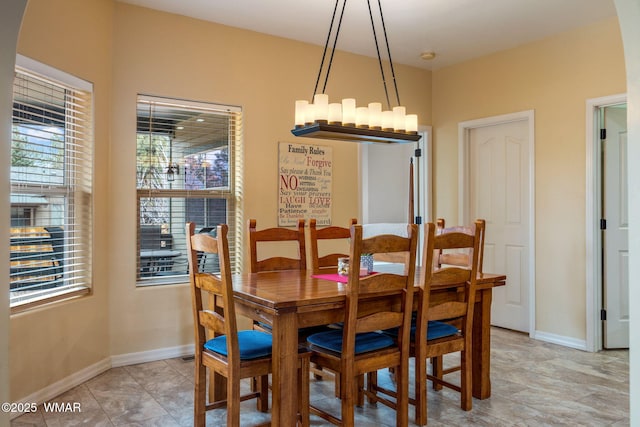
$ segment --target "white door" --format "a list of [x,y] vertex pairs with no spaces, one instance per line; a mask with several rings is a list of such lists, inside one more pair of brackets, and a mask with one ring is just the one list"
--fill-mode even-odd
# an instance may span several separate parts
[[626,104],[603,107],[604,125],[607,137],[603,141],[603,216],[606,220],[606,229],[604,229],[602,238],[604,251],[603,266],[603,302],[606,313],[606,321],[604,321],[604,348],[629,348],[629,317],[628,238],[627,167],[627,149]]
[[511,122],[472,128],[469,132],[469,219],[482,218],[486,220],[485,249],[483,272],[505,273],[507,277],[506,286],[494,289],[492,307],[491,324],[519,331],[529,332],[530,282],[529,268],[530,246],[529,238],[530,222],[530,179],[529,120],[520,120]]

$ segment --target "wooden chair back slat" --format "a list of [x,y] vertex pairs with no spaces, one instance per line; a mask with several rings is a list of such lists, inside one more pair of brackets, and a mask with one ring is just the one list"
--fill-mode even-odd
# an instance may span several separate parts
[[276,271],[283,270],[296,270],[301,269],[301,264],[300,260],[277,256],[261,260],[257,262],[255,270],[252,270],[252,272]]
[[213,311],[207,310],[203,310],[199,312],[199,321],[202,326],[207,329],[217,334],[225,334],[225,324],[224,317],[217,313]]
[[450,267],[446,268],[440,268],[433,272],[431,279],[430,286],[437,286],[459,284],[469,281],[471,276],[471,270],[469,269],[457,267]]
[[204,252],[212,254],[218,254],[218,243],[216,239],[211,239],[209,234],[194,234],[191,238],[191,249],[197,251]]
[[448,302],[430,307],[428,311],[428,320],[434,321],[435,320],[449,320],[457,318],[466,315],[467,308],[467,304],[464,302]]
[[435,249],[461,249],[468,248],[470,249],[474,247],[475,236],[459,231],[453,231],[447,233],[439,234],[438,236],[439,238],[434,241],[434,245]]
[[[305,220],[300,218],[296,230],[278,227],[258,230],[255,218],[248,221],[250,252],[251,272],[254,273],[268,271],[291,270],[306,270],[306,259],[305,236],[304,232]],[[258,254],[258,242],[292,242],[297,245],[298,257],[296,258],[278,256],[259,259]]]
[[197,273],[197,279],[195,285],[202,290],[213,294],[221,296],[224,290],[223,287],[224,286],[220,279],[210,274],[206,273]]
[[403,320],[403,312],[384,311],[386,312],[378,312],[371,315],[365,316],[358,319],[356,327],[356,333],[371,332],[375,331],[401,327]]
[[359,285],[359,292],[361,295],[366,294],[387,293],[392,294],[396,294],[406,286],[405,276],[401,275],[386,273],[378,273],[370,276],[360,278]]
[[388,253],[407,252],[407,238],[396,235],[390,234],[383,235],[378,235],[362,240],[361,247],[362,253],[371,253],[373,254]]

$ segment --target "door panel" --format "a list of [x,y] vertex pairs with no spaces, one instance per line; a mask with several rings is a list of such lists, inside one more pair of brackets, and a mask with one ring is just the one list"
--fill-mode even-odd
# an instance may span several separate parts
[[469,219],[482,218],[486,220],[485,256],[483,270],[487,272],[507,273],[507,286],[494,289],[492,309],[492,324],[510,329],[529,332],[529,227],[529,161],[528,120],[520,120],[512,122],[474,128],[470,130],[469,169]]
[[606,320],[604,324],[604,348],[629,348],[629,310],[628,249],[627,147],[626,110],[626,104],[614,106],[610,106],[603,109],[606,138],[603,142],[603,215],[607,222],[606,228],[603,232],[604,263],[603,268],[603,301],[606,312]]

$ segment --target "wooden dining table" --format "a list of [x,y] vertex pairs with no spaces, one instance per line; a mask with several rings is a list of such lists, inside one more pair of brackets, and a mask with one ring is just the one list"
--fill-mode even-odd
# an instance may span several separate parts
[[[233,278],[233,286],[237,313],[252,319],[272,325],[273,342],[272,383],[272,402],[271,425],[282,426],[295,426],[297,421],[297,400],[295,396],[297,376],[296,370],[298,354],[298,332],[300,328],[324,325],[344,321],[345,285],[339,282],[313,277],[310,271],[286,271],[236,274]],[[491,396],[490,372],[490,320],[492,291],[493,287],[505,285],[506,275],[483,273],[478,278],[478,288],[474,313],[473,348],[473,396],[482,400]],[[449,289],[435,290],[432,298],[443,299],[456,298],[456,292]],[[417,270],[416,285],[420,282],[420,269]],[[372,304],[380,304],[380,301],[371,301]]]

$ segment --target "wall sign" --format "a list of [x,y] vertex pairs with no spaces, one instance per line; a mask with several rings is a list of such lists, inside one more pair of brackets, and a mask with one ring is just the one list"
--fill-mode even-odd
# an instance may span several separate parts
[[331,224],[332,184],[332,148],[313,144],[299,144],[279,142],[278,187],[278,226],[296,226],[298,219],[316,218],[318,225],[326,226]]

